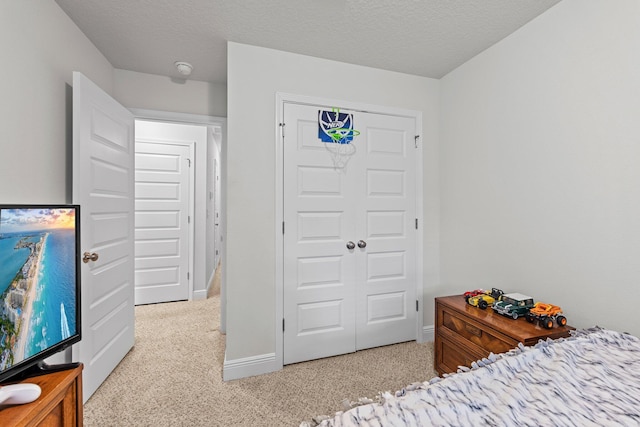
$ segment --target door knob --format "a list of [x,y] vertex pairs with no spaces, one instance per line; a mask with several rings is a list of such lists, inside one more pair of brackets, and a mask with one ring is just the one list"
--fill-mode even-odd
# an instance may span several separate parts
[[349,241],[348,243],[347,241],[346,247],[350,250],[354,249],[355,247],[355,243],[351,241]]
[[84,263],[88,263],[90,261],[97,261],[99,257],[99,256],[97,253],[93,252],[94,253],[84,252],[83,255],[82,260]]
[[367,243],[363,240],[359,240],[357,244],[359,248],[365,248],[367,245]]

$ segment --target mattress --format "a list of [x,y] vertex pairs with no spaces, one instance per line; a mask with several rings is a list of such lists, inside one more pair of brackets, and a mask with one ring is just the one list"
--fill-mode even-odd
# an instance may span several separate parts
[[461,367],[456,373],[407,387],[394,393],[386,392],[381,394],[376,401],[363,401],[351,409],[337,413],[333,416],[317,418],[315,423],[302,422],[301,427],[317,424],[322,427],[441,426],[610,426],[640,426],[640,340],[635,336],[600,328],[572,331],[572,336],[564,339],[541,341],[536,345],[528,347],[522,345],[506,353],[493,355],[473,363],[471,368]]

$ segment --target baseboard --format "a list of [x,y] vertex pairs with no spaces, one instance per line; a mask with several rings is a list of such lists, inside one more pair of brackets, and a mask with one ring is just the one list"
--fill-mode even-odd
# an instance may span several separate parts
[[430,325],[428,326],[424,326],[422,332],[422,342],[433,342],[435,338],[435,329],[434,325]]
[[193,300],[202,300],[207,298],[207,295],[208,291],[206,288],[205,290],[201,290],[193,291]]
[[282,366],[276,364],[276,360],[275,353],[267,353],[269,354],[258,355],[239,359],[227,360],[226,353],[223,368],[223,380],[226,381],[273,372],[282,369]]
[[[282,366],[276,363],[275,352],[243,358],[228,360],[225,353],[225,358],[223,366],[223,380],[226,381],[274,372],[282,369]],[[422,335],[422,342],[433,342],[435,335],[435,329],[433,325],[423,327]]]

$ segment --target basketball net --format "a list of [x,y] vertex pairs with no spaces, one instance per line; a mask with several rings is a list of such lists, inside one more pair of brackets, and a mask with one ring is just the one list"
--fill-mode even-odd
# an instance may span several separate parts
[[351,142],[354,136],[358,136],[360,132],[354,129],[342,128],[338,128],[327,131],[327,132],[332,138],[333,142],[326,142],[325,147],[331,156],[335,169],[345,169],[350,159],[356,153],[356,147]]

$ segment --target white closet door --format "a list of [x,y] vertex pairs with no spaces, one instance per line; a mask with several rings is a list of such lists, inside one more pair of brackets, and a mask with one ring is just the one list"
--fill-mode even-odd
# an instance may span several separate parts
[[189,229],[191,171],[190,164],[193,157],[190,145],[148,142],[137,140],[135,162],[135,210],[135,305],[185,300],[190,298],[189,278],[190,255],[189,251],[190,239]]
[[414,340],[416,335],[416,241],[415,152],[415,120],[411,118],[370,114],[358,114],[356,124],[362,133],[358,138],[358,157],[362,165],[356,172],[360,185],[354,199],[356,212],[356,238],[366,243],[366,248],[357,247],[357,277],[356,350],[406,341]]
[[[321,142],[318,137],[318,112],[326,107],[286,103],[284,109],[285,136],[284,141],[284,364],[347,353],[360,349],[415,339],[416,323],[415,309],[416,269],[415,190],[414,119],[359,112],[353,112],[355,127],[360,133],[351,144],[352,153],[338,163],[332,150],[338,145]],[[352,250],[347,247],[350,241],[356,245]]]
[[284,341],[285,345],[284,358],[285,364],[351,352],[355,351],[355,269],[356,261],[353,250],[347,249],[346,243],[353,238],[354,210],[349,208],[353,202],[349,198],[355,191],[355,183],[347,177],[344,171],[334,167],[331,155],[317,136],[318,107],[289,104],[285,105],[284,175],[285,210],[284,239],[284,316],[285,320]]

